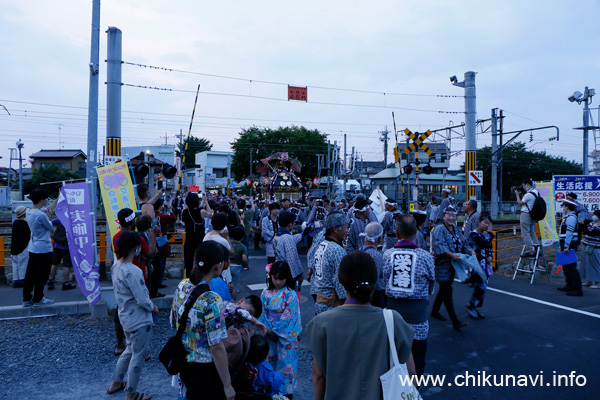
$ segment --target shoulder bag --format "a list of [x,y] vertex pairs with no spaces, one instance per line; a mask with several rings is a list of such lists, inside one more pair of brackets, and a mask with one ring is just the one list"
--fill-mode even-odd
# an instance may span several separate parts
[[186,325],[189,312],[200,295],[210,290],[210,286],[207,284],[202,284],[197,286],[187,298],[184,311],[179,320],[179,327],[175,336],[171,337],[160,352],[158,357],[160,362],[164,365],[167,371],[171,375],[175,375],[181,372],[187,360],[186,359],[187,352],[182,342],[182,338]]
[[421,396],[412,382],[405,362],[400,365],[394,340],[394,326],[392,309],[384,309],[383,312],[386,325],[389,343],[390,359],[390,370],[380,376],[380,379],[382,387],[383,399],[388,400],[407,399],[422,400]]

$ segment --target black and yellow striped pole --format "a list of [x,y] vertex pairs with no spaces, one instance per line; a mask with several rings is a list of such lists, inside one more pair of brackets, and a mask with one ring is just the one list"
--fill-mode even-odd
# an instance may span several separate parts
[[476,151],[466,151],[465,154],[465,200],[467,201],[473,198],[475,198],[476,194],[476,186],[469,185],[469,171],[476,171]]
[[189,127],[188,134],[182,158],[179,174],[177,186],[176,191],[178,192],[180,189],[182,177],[183,169],[185,164],[186,158],[186,153],[188,149],[189,141],[191,135],[191,131],[193,123],[194,116],[197,102],[200,86],[199,84],[198,86],[194,104],[193,110]]

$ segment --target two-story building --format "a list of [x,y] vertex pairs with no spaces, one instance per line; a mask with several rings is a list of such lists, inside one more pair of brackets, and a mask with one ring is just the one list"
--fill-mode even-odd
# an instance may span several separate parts
[[195,173],[195,185],[199,186],[201,192],[205,192],[208,190],[219,190],[226,189],[228,181],[233,182],[231,175],[231,164],[233,156],[232,152],[209,151],[206,151],[195,154],[195,161],[196,166]]
[[30,156],[32,169],[34,171],[39,168],[44,168],[53,165],[55,165],[62,169],[76,173],[83,177],[86,175],[86,163],[87,157],[82,150],[67,149],[51,150],[43,150],[33,154]]

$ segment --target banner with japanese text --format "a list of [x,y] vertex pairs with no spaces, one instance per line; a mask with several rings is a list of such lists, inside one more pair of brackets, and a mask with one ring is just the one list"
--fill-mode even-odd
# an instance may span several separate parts
[[547,207],[546,217],[539,222],[540,235],[544,246],[550,245],[559,240],[556,224],[556,211],[554,199],[554,187],[552,182],[535,182],[535,187],[538,191],[541,197],[545,200]]
[[137,212],[137,203],[132,183],[131,176],[128,170],[128,165],[125,161],[121,161],[107,166],[98,168],[97,171],[106,217],[108,227],[111,235],[115,235],[120,229],[117,215],[119,211],[124,208],[129,208]]
[[92,306],[101,299],[99,275],[99,268],[95,261],[95,241],[93,225],[93,214],[90,207],[89,188],[87,182],[77,182],[79,183],[64,184],[61,189],[55,212],[58,218],[66,230],[69,250],[75,276],[78,286],[88,301]]
[[560,205],[568,193],[573,193],[577,195],[577,201],[583,205],[591,213],[600,208],[600,176],[594,175],[553,175],[555,198],[555,206],[557,210],[560,210]]

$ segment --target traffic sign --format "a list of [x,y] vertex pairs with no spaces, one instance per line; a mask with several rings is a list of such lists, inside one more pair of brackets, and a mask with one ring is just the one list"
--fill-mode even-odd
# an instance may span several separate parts
[[475,186],[482,186],[483,184],[483,171],[469,171],[468,174],[468,185]]
[[404,149],[405,154],[407,155],[413,151],[419,146],[428,156],[432,156],[432,150],[427,146],[423,143],[432,133],[429,129],[418,137],[415,133],[413,133],[407,128],[403,131],[408,137],[414,141],[410,144]]

